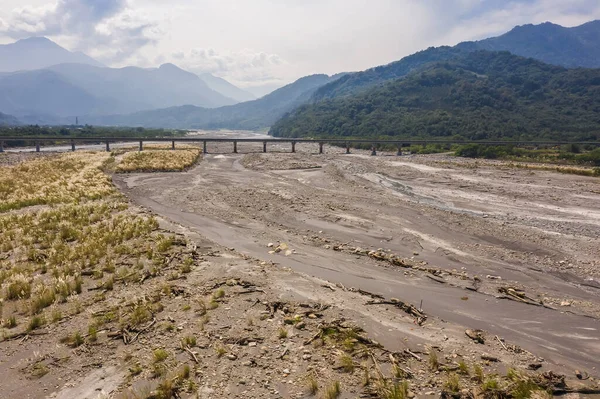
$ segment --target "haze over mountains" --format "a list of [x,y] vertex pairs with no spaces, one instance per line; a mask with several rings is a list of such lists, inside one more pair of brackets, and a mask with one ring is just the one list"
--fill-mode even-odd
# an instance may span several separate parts
[[102,115],[134,112],[180,105],[195,105],[208,108],[229,105],[255,98],[251,95],[221,79],[206,73],[201,77],[183,70],[172,64],[164,64],[157,68],[148,69],[135,67],[109,68],[81,53],[73,53],[44,38],[30,38],[0,47],[0,111],[20,117],[24,122],[66,123],[78,115]]
[[[550,23],[520,26],[501,36],[474,42],[463,42],[454,47],[431,48],[386,65],[355,73],[308,76],[257,100],[249,93],[211,75],[196,76],[169,63],[153,70],[132,67],[117,69],[97,67],[90,62],[53,65],[41,70],[0,74],[0,111],[20,118],[22,122],[65,123],[65,118],[78,115],[81,123],[149,127],[259,129],[272,127],[273,134],[291,136],[325,134],[329,129],[340,135],[339,128],[353,134],[364,131],[355,127],[360,126],[375,130],[402,122],[390,122],[390,110],[420,114],[417,107],[408,106],[403,97],[410,96],[415,102],[422,94],[429,109],[440,110],[448,107],[447,96],[454,95],[446,86],[433,83],[444,95],[433,101],[426,80],[414,78],[434,68],[438,77],[445,79],[450,73],[453,86],[477,85],[482,91],[462,90],[460,95],[477,98],[485,104],[487,96],[508,96],[514,104],[521,104],[521,94],[513,84],[509,68],[484,70],[480,73],[493,72],[497,82],[507,82],[511,95],[468,79],[469,74],[478,73],[467,66],[448,70],[447,66],[485,50],[483,58],[496,63],[496,51],[508,51],[517,55],[529,56],[546,63],[567,67],[600,68],[600,21],[593,21],[578,27],[566,28]],[[531,100],[546,110],[543,105],[568,94],[544,83]],[[544,70],[549,80],[565,78],[565,70],[538,62],[528,70],[533,76]],[[582,106],[594,102],[586,97],[596,93],[587,91],[575,101]],[[453,98],[452,104],[462,104],[463,98]],[[412,81],[409,96],[406,84],[402,80]],[[0,70],[6,70],[5,62],[0,57]],[[380,116],[386,123],[374,123]],[[346,113],[349,104],[355,111]],[[329,125],[324,118],[333,118]],[[595,80],[583,80],[590,84]]]

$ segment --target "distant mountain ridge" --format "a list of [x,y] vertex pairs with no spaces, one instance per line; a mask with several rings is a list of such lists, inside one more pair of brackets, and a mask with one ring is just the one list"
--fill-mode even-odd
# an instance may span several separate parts
[[518,26],[503,35],[478,41],[459,43],[456,48],[467,51],[481,50],[496,51],[508,51],[516,55],[533,58],[551,64],[572,68],[576,67],[595,68],[600,68],[600,20],[594,20],[579,26],[568,28],[548,22],[538,25],[529,25]]
[[222,128],[254,130],[268,127],[286,113],[309,100],[316,89],[336,78],[325,75],[312,75],[300,79],[293,83],[285,86],[259,99],[219,108],[211,109],[189,106],[174,107],[156,110],[140,112],[128,115],[120,115],[83,118],[83,123],[107,125],[152,127],[157,126],[173,128],[185,128],[218,129]]
[[1,112],[0,113],[0,126],[12,126],[19,125],[21,124],[19,120],[15,117],[11,115],[5,114]]
[[43,37],[32,37],[27,39],[23,39],[11,44],[0,45],[0,72],[8,72],[34,70],[41,69],[54,65],[64,63],[75,63],[91,65],[99,67],[105,66],[103,64],[80,52],[72,52],[67,50],[48,39]]
[[221,94],[238,102],[242,102],[255,100],[257,98],[249,92],[245,91],[230,83],[224,79],[215,76],[209,73],[204,73],[204,74],[197,75],[207,84],[209,88]]

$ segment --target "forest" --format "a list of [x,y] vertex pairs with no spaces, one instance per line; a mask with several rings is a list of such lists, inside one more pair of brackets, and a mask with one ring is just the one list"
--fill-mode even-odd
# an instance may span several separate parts
[[506,52],[477,51],[449,60],[427,64],[409,75],[355,95],[318,101],[303,106],[285,116],[271,127],[270,133],[276,137],[339,137],[350,138],[369,137],[385,139],[395,138],[440,138],[460,140],[541,140],[597,141],[600,137],[600,69],[568,69],[513,55]]

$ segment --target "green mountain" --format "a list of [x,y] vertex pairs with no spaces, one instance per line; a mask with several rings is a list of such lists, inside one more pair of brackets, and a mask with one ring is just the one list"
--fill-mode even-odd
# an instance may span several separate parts
[[357,95],[325,100],[302,106],[276,123],[269,132],[275,137],[451,137],[462,137],[468,139],[527,138],[546,138],[550,139],[569,138],[598,140],[600,130],[600,69],[568,69],[513,55],[507,52],[478,51],[462,55],[455,59],[429,64],[401,79],[365,91]]
[[459,49],[443,46],[444,47],[432,48],[418,52],[412,55],[405,57],[398,61],[386,65],[373,68],[360,72],[350,73],[317,89],[311,100],[315,102],[325,99],[351,95],[371,87],[384,84],[388,81],[401,78],[414,71],[426,64],[437,61],[447,60],[458,56],[466,52]]
[[338,77],[330,77],[326,75],[312,75],[300,79],[293,83],[283,87],[257,100],[240,103],[235,105],[211,109],[189,106],[174,107],[142,112],[126,115],[118,115],[102,117],[91,117],[79,118],[82,123],[107,125],[156,127],[212,129],[226,128],[233,129],[259,129],[268,127],[286,113],[309,100],[317,88]]
[[11,115],[5,114],[0,112],[0,126],[12,126],[19,125],[20,123],[18,119]]
[[596,20],[576,27],[568,28],[547,22],[539,25],[525,25],[516,27],[506,34],[496,37],[474,42],[465,42],[455,46],[459,49],[470,51],[478,50],[501,51],[508,51],[514,54],[533,58],[550,64],[570,67],[600,68],[600,21]]

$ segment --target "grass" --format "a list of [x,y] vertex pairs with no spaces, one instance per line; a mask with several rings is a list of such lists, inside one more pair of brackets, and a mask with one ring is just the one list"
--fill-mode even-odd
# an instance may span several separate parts
[[438,359],[437,352],[433,349],[431,349],[429,353],[428,362],[429,368],[433,371],[437,371],[439,368],[440,364]]
[[353,359],[349,354],[345,353],[343,353],[339,358],[338,360],[340,367],[343,371],[347,373],[351,373],[354,372],[355,366]]
[[16,317],[14,316],[15,315],[11,316],[5,321],[4,326],[9,329],[15,328],[17,325]]
[[182,337],[181,344],[183,348],[191,348],[196,346],[197,342],[196,337],[192,336],[187,336],[183,338]]
[[135,151],[125,153],[121,161],[116,167],[116,172],[122,173],[131,172],[169,172],[182,171],[193,165],[199,160],[201,153],[200,148],[187,147],[189,148],[174,150],[167,150],[159,149],[145,150],[141,152]]
[[469,375],[469,369],[468,365],[463,361],[465,360],[461,360],[458,364],[458,372],[463,375]]
[[403,381],[399,383],[394,383],[381,389],[380,388],[379,396],[383,399],[409,399],[409,385],[407,381]]
[[153,351],[153,358],[155,363],[159,363],[162,362],[168,358],[169,354],[167,351],[161,348],[160,348]]
[[88,338],[89,342],[96,342],[97,340],[97,327],[94,325],[90,325],[88,328]]
[[474,375],[473,377],[476,382],[483,383],[485,376],[482,366],[478,364],[476,364],[473,369],[474,371]]
[[333,381],[326,389],[324,394],[324,398],[327,399],[337,399],[341,394],[341,385],[339,381]]
[[282,327],[280,327],[278,331],[278,338],[281,339],[286,339],[288,336],[288,330],[286,328]]
[[319,386],[314,374],[310,373],[307,377],[307,389],[309,394],[314,396],[319,390]]
[[44,325],[45,323],[45,319],[41,316],[33,316],[31,319],[27,328],[27,331],[32,331],[38,329]]
[[444,389],[445,389],[451,393],[455,394],[459,392],[461,388],[460,381],[460,380],[457,374],[450,374],[444,384]]
[[217,345],[215,348],[216,354],[217,352],[217,357],[220,358],[227,353],[227,352],[226,348],[220,345]]

